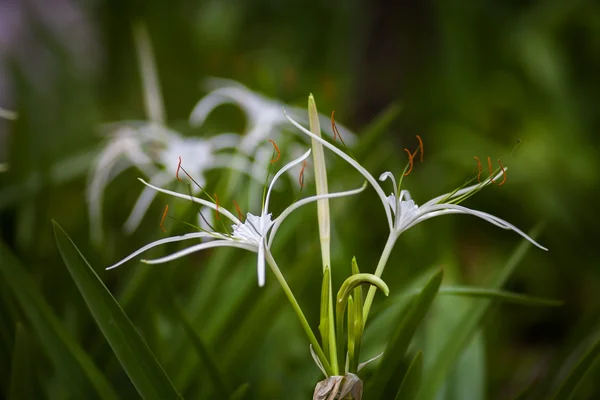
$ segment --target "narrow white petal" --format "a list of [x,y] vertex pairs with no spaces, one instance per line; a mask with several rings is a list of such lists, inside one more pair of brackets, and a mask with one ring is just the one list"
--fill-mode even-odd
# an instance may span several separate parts
[[155,186],[147,182],[140,178],[138,178],[142,183],[160,192],[184,199],[192,201],[199,204],[203,205],[216,211],[230,219],[233,222],[237,224],[241,224],[241,221],[225,208],[219,207],[217,211],[217,206],[213,203],[199,198],[184,194],[172,191]]
[[258,283],[259,287],[263,287],[265,284],[265,250],[264,239],[262,239],[258,249],[257,274],[258,276]]
[[244,249],[249,251],[256,252],[257,250],[256,246],[245,243],[232,240],[228,238],[227,239],[219,240],[200,244],[189,247],[180,251],[164,257],[158,259],[148,260],[140,260],[147,264],[156,264],[165,263],[185,256],[195,252],[214,247],[232,247]]
[[151,243],[139,249],[117,263],[111,266],[106,268],[106,270],[113,269],[121,265],[135,257],[140,254],[150,249],[163,244],[174,242],[182,241],[192,239],[202,238],[215,237],[215,235],[205,232],[196,232],[183,235],[170,237],[158,240]]
[[352,166],[360,173],[364,176],[366,180],[370,183],[377,193],[384,207],[390,230],[393,229],[393,221],[390,208],[389,207],[385,193],[375,178],[363,167],[357,162],[342,151],[328,142],[314,134],[299,124],[290,117],[287,114],[284,109],[284,114],[290,122],[308,136],[318,141],[342,158]]
[[383,182],[384,181],[387,179],[389,179],[392,181],[394,192],[393,192],[395,197],[399,196],[397,185],[394,175],[391,172],[387,171],[380,175],[379,180]]
[[342,192],[329,193],[325,195],[317,195],[305,198],[298,201],[294,203],[289,206],[273,221],[273,225],[269,234],[268,247],[270,248],[274,238],[276,232],[281,224],[292,212],[300,207],[305,205],[316,201],[320,199],[328,198],[329,199],[333,198],[349,196],[354,195],[360,193],[365,190],[366,186],[366,182],[359,188]]
[[212,146],[215,151],[226,149],[235,149],[239,143],[242,137],[238,134],[234,133],[224,133],[208,138],[207,142]]
[[311,152],[311,149],[308,149],[303,155],[292,161],[287,164],[278,171],[273,178],[270,184],[267,192],[262,214],[264,214],[268,208],[270,197],[271,192],[274,185],[280,176],[290,169],[297,165],[303,161],[308,158]]
[[459,213],[466,214],[470,214],[478,217],[501,228],[513,231],[529,241],[537,247],[546,251],[548,250],[515,226],[500,218],[484,212],[470,209],[461,205],[449,204],[440,204],[431,206],[424,212],[419,212],[420,215],[412,220],[402,227],[401,232],[427,219],[446,214],[455,214]]

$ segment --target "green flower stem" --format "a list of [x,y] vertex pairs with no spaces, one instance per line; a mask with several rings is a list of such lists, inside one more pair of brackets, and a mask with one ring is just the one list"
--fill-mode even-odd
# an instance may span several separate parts
[[308,337],[309,341],[322,364],[327,374],[330,376],[334,375],[333,371],[322,349],[310,327],[310,326],[296,299],[269,250],[265,250],[265,258],[291,304],[305,332]]
[[[390,255],[397,240],[398,236],[395,232],[391,231],[389,236],[379,261],[374,274],[376,277],[380,278],[384,270]],[[364,303],[363,312],[363,324],[367,325],[366,324],[372,303],[377,290],[377,286],[371,286],[369,290]]]

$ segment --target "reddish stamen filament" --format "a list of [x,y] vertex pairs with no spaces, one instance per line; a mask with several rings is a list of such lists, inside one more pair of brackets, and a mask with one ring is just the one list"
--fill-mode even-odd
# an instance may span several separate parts
[[181,168],[182,159],[180,155],[178,158],[178,164],[176,172],[176,176],[177,180],[181,181],[181,180],[178,175]]
[[481,182],[480,178],[482,170],[482,165],[480,159],[476,156],[474,156],[474,158],[477,162],[478,174],[477,176],[478,182]]
[[302,189],[304,185],[304,172],[306,165],[306,160],[304,160],[303,163],[300,173],[299,178],[299,183]]
[[273,140],[269,139],[268,141],[273,145],[275,150],[277,154],[276,158],[275,158],[271,160],[271,164],[275,163],[276,162],[280,159],[280,155],[281,155],[280,151],[277,145]]
[[236,200],[233,200],[234,205],[236,209],[239,218],[243,223],[244,217],[239,205]]
[[506,182],[507,178],[505,170],[500,160],[501,159],[498,159],[498,163],[500,167],[503,174],[503,176],[502,183],[501,181],[498,185],[499,187],[503,185]]
[[[419,146],[417,150],[421,149],[420,150],[420,162],[423,162],[424,153],[424,149],[423,142],[420,136],[418,135],[416,135],[416,139],[417,138],[419,142]],[[416,155],[416,150],[415,153],[414,155]]]
[[161,220],[160,225],[160,229],[161,227],[162,231],[166,233],[167,232],[164,226],[164,221],[167,215],[169,206],[168,207],[168,203],[165,207]]
[[335,111],[335,109],[332,113],[331,117],[332,129],[334,136],[334,142],[336,139],[336,137],[340,137],[339,138],[344,147],[346,146],[340,133],[335,123],[334,115]]
[[407,152],[409,159],[409,167],[405,174],[403,175],[405,176],[409,175],[413,168],[413,159],[416,154],[412,154],[409,150],[405,148],[404,150]]
[[219,209],[219,201],[218,196],[215,192],[214,196],[215,198],[216,209],[215,211],[216,219],[219,220],[220,220]]

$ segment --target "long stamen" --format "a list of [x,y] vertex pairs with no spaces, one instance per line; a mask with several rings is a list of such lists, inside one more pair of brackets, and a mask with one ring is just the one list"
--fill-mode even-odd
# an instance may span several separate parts
[[302,163],[302,168],[300,171],[300,176],[298,176],[298,181],[300,184],[300,189],[301,191],[304,187],[304,168],[306,168],[306,161],[305,159]]
[[215,192],[214,196],[215,198],[216,209],[215,211],[216,219],[218,220],[222,219],[220,218],[219,209],[219,201],[218,196]]
[[404,150],[407,152],[409,159],[409,165],[408,170],[404,173],[404,177],[405,176],[409,175],[413,168],[413,159],[416,154],[415,152],[414,156],[409,150],[405,148]]
[[332,113],[331,117],[332,129],[334,136],[334,142],[338,136],[340,140],[344,147],[346,147],[346,146],[340,133],[335,123],[334,114],[335,114],[335,110],[333,110]]
[[271,160],[271,164],[275,163],[276,162],[280,159],[281,153],[277,145],[274,140],[269,139],[268,141],[274,146],[274,150],[276,151],[277,155],[274,159]]
[[503,176],[502,183],[501,181],[498,185],[499,187],[503,185],[506,181],[507,180],[507,176],[505,170],[505,169],[502,164],[500,159],[498,159],[498,163],[500,167],[501,171],[502,169]]
[[477,162],[478,173],[477,178],[478,182],[481,182],[480,178],[482,171],[482,165],[480,159],[476,156],[474,156],[474,158]]
[[488,169],[490,176],[490,180],[492,183],[497,184],[496,183],[493,178],[493,173],[491,159],[488,155],[487,162],[488,160]]
[[[420,162],[423,162],[424,153],[424,149],[423,142],[420,136],[421,135],[416,135],[416,139],[417,138],[419,142],[419,146],[417,150],[421,149],[420,150]],[[415,153],[414,155],[416,155],[416,150]]]
[[181,168],[182,159],[180,155],[178,158],[178,164],[176,172],[176,177],[178,181],[182,181],[181,180],[179,177],[179,171]]
[[160,229],[161,227],[162,231],[166,233],[167,232],[164,226],[164,222],[168,212],[169,207],[168,203],[165,207],[161,220],[160,225]]
[[236,209],[238,216],[240,220],[240,221],[244,222],[244,217],[239,205],[236,200],[233,200],[234,205]]

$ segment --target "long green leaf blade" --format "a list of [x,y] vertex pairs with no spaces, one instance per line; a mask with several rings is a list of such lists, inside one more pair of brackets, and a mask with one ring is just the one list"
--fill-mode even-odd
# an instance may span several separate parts
[[55,237],[62,257],[72,277],[80,291],[99,327],[137,390],[144,399],[177,399],[181,398],[159,363],[127,316],[114,298],[65,232],[57,223],[53,221]]
[[495,289],[459,286],[440,287],[439,295],[447,295],[496,300],[521,305],[530,306],[557,307],[562,305],[565,303],[559,300],[557,300],[536,297]]
[[600,359],[600,340],[598,340],[586,354],[581,359],[571,371],[567,377],[563,382],[557,391],[554,397],[555,400],[563,400],[572,399],[576,391],[579,384],[583,379],[585,375],[590,369],[596,360]]
[[0,274],[13,291],[14,295],[37,334],[41,344],[53,364],[58,377],[68,393],[72,393],[74,398],[86,398],[117,399],[118,397],[106,379],[100,372],[89,357],[71,337],[65,328],[57,318],[52,310],[44,300],[26,270],[3,242],[0,242]]
[[10,387],[7,400],[20,400],[35,399],[34,386],[32,383],[32,364],[30,347],[31,345],[29,335],[21,323],[18,323],[15,335],[14,347],[12,357],[11,376]]
[[384,353],[382,361],[372,382],[369,398],[377,399],[381,398],[389,382],[393,379],[393,375],[401,362],[416,331],[421,322],[430,308],[437,294],[443,278],[443,270],[440,269],[431,277],[421,292],[414,300],[412,305],[402,317]]
[[423,364],[423,357],[422,352],[418,352],[412,361],[402,381],[399,389],[395,398],[395,400],[410,400],[415,397],[421,384]]

